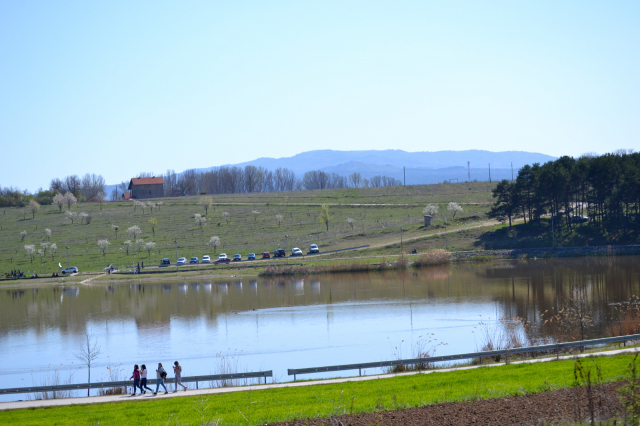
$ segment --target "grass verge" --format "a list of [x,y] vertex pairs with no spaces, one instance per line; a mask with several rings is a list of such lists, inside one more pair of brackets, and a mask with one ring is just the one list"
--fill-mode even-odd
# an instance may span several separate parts
[[[202,397],[198,396],[166,399],[139,399],[129,402],[70,406],[0,412],[0,424],[25,425],[132,425],[203,424],[209,421],[221,420],[219,424],[240,424],[253,425],[298,419],[399,409],[438,403],[503,397],[570,387],[574,382],[574,360],[531,364],[523,364],[449,372],[413,375],[366,381],[236,392]],[[594,370],[596,365],[600,368],[603,382],[622,381],[634,355],[616,355],[618,356],[583,359],[583,365]]]

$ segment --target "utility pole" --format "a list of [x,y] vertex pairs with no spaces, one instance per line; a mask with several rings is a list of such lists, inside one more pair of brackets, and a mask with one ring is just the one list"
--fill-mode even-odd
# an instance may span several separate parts
[[403,166],[403,177],[404,181],[403,182],[403,186],[406,186],[406,167]]
[[288,249],[288,235],[285,235],[285,241],[286,239],[285,248],[285,257],[287,261],[287,265],[288,263],[288,255],[287,257]]
[[490,166],[490,162],[489,165],[489,180],[490,184],[492,181],[491,181]]
[[445,249],[448,250],[448,242],[447,227],[447,223],[446,218],[444,222],[445,228]]
[[401,258],[404,259],[403,242],[403,228],[400,229],[401,233]]
[[66,247],[67,253],[68,266],[67,268],[71,267],[69,265],[69,248],[68,246]]
[[470,161],[466,162],[468,163],[468,179],[469,183],[471,181],[470,176]]

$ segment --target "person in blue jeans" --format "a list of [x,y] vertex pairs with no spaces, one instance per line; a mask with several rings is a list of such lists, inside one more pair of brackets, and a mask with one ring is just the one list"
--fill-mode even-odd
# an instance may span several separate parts
[[156,390],[153,395],[157,395],[160,386],[161,386],[165,389],[165,394],[168,394],[168,392],[164,382],[165,377],[166,379],[166,374],[167,374],[163,367],[161,363],[158,363],[158,368],[156,371],[157,375],[157,379]]
[[140,391],[141,395],[144,391],[140,385],[140,374],[138,365],[136,364],[134,367],[133,373],[130,379],[132,378],[134,379],[133,394],[130,396],[135,396],[136,394],[136,389],[140,387]]

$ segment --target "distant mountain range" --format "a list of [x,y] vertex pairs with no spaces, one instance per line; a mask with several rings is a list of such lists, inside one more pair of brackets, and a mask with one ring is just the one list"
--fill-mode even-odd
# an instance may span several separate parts
[[[537,163],[542,164],[557,158],[546,154],[518,151],[493,152],[482,150],[423,152],[408,152],[400,150],[371,150],[355,151],[313,150],[289,157],[273,158],[264,157],[242,163],[224,165],[241,167],[252,165],[274,170],[280,167],[294,171],[299,179],[309,170],[321,170],[346,176],[356,172],[368,179],[376,175],[384,175],[403,180],[403,167],[406,167],[406,184],[427,184],[453,180],[462,182],[468,180],[467,162],[470,162],[471,180],[485,181],[489,180],[489,163],[491,167],[491,180],[511,179],[512,165],[514,176],[523,165]],[[197,169],[201,172],[212,170],[221,166]],[[107,185],[107,194],[111,194],[115,185]]]

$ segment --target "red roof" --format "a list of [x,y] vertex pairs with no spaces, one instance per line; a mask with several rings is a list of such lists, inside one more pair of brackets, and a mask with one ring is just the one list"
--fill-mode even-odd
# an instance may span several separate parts
[[160,184],[164,184],[164,180],[161,176],[160,177],[142,178],[132,178],[129,187],[130,190],[132,185],[141,185]]

